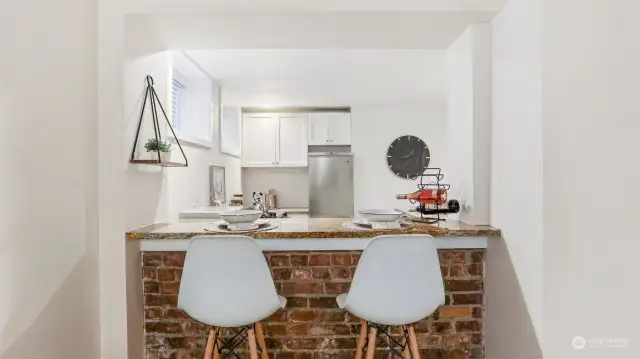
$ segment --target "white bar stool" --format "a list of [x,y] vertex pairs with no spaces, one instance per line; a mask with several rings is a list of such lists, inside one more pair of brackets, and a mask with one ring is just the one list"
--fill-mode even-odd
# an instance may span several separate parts
[[[429,316],[441,305],[445,304],[445,293],[435,239],[427,235],[387,235],[373,238],[367,245],[357,266],[349,292],[338,296],[337,301],[339,307],[362,319],[362,327],[356,351],[356,359],[361,359],[366,344],[366,359],[372,359],[374,355],[376,338],[385,335],[391,342],[401,346],[401,354],[391,344],[389,352],[406,359],[410,358],[419,359],[419,355],[415,332],[412,324]],[[403,335],[399,341],[389,336],[388,326],[403,326]],[[368,324],[371,329],[367,340],[366,335]]]
[[[262,359],[269,359],[260,321],[286,306],[286,298],[277,295],[274,283],[264,255],[253,239],[245,236],[202,236],[191,239],[187,249],[178,298],[178,307],[196,320],[213,327],[209,334],[204,359],[219,359],[224,348],[234,354],[235,349],[243,340],[248,340],[251,359],[257,359],[260,351]],[[222,338],[223,328],[239,328],[232,339],[225,342]]]

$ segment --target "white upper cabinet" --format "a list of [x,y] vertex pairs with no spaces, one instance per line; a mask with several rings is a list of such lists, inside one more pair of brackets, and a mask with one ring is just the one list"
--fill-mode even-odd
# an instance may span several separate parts
[[316,113],[309,113],[308,117],[309,121],[309,145],[350,145],[350,114],[345,112],[320,112]]
[[242,150],[241,152],[242,166],[247,167],[274,167],[276,164],[276,134],[278,126],[278,119],[275,115],[267,114],[248,114],[243,117],[242,130]]
[[308,165],[307,119],[306,114],[245,114],[243,118],[242,149],[241,155],[243,167],[304,167]]
[[278,143],[277,158],[277,166],[284,167],[292,166],[296,167],[308,165],[307,119],[306,114],[295,114],[291,115],[279,115],[279,127],[277,143]]

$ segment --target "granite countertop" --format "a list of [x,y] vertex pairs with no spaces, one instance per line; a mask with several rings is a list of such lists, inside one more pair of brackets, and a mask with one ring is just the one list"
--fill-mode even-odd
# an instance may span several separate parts
[[[427,234],[442,237],[477,237],[500,236],[501,230],[488,226],[476,226],[453,220],[448,220],[437,225],[415,223],[415,227],[411,229],[385,230],[358,230],[345,228],[342,224],[351,220],[347,218],[288,218],[286,219],[273,219],[279,224],[278,228],[266,231],[251,232],[241,234],[257,239],[321,238],[371,238],[379,235],[392,234]],[[200,222],[194,222],[159,224],[141,228],[126,233],[126,238],[130,240],[173,239],[189,239],[196,236],[205,235],[229,235],[229,233],[213,232],[205,231],[205,228],[212,227],[212,222],[204,221]]]

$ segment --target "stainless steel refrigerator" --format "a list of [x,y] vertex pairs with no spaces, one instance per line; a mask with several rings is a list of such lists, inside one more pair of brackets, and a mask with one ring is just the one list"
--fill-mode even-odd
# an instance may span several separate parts
[[354,198],[353,175],[353,157],[351,153],[309,153],[309,160],[310,204],[310,217],[343,217],[348,218],[353,217]]

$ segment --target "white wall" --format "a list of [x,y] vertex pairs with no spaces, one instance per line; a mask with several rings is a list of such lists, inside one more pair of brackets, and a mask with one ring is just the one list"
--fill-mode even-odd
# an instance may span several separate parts
[[452,181],[450,195],[460,200],[462,207],[459,217],[466,222],[476,224],[488,224],[490,215],[491,122],[490,43],[490,30],[488,24],[483,23],[470,26],[447,50],[447,79],[448,89],[447,104],[448,148],[447,153]]
[[244,196],[245,205],[252,203],[252,192],[262,192],[266,194],[268,190],[275,189],[278,196],[278,206],[281,208],[309,208],[309,185],[308,168],[242,168],[242,192]]
[[353,106],[351,110],[352,144],[352,150],[354,154],[354,200],[355,214],[359,210],[369,208],[398,208],[407,209],[413,206],[406,201],[396,199],[396,194],[413,192],[418,189],[415,181],[400,178],[391,173],[387,165],[386,154],[389,145],[397,137],[408,134],[415,135],[423,139],[429,147],[432,158],[429,166],[436,167],[442,167],[445,175],[444,181],[449,181],[446,150],[447,143],[446,126],[446,104],[444,100],[439,102],[426,102],[420,105],[392,106]]
[[[580,352],[580,358],[640,358],[640,335],[635,308],[638,296],[636,265],[640,248],[638,237],[640,213],[640,171],[638,167],[638,135],[640,131],[640,42],[637,37],[640,32],[640,2],[633,0],[567,0],[562,2],[542,0],[542,115],[544,202],[543,207],[544,229],[544,338],[545,358],[572,358],[578,356],[569,344],[574,336],[616,338],[630,338],[630,346],[625,349],[602,349],[586,348]],[[589,194],[595,189],[603,189],[606,194],[602,205]],[[607,219],[611,215],[615,215],[615,221]],[[612,211],[602,209],[612,206]]]
[[492,24],[492,84],[493,88],[491,192],[491,224],[503,230],[503,239],[492,241],[487,253],[487,305],[486,338],[487,358],[498,359],[517,358],[530,359],[541,358],[542,320],[543,291],[542,272],[543,225],[542,210],[543,199],[542,154],[542,76],[540,45],[540,0],[511,0],[503,12],[496,17]]
[[0,58],[0,148],[3,155],[3,166],[0,174],[0,352],[2,359],[44,358],[99,358],[99,341],[97,248],[96,105],[96,2],[73,0],[38,3],[36,12],[33,2],[3,0],[0,4],[0,40],[3,54]]

